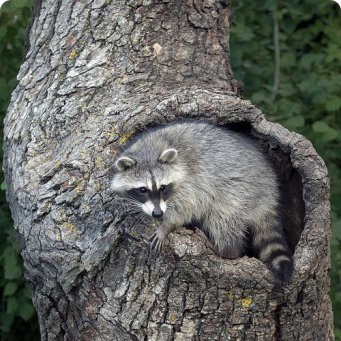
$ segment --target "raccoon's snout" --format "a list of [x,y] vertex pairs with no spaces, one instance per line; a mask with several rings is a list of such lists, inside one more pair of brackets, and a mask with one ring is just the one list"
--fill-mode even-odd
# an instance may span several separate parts
[[162,217],[166,210],[166,205],[164,201],[162,199],[159,203],[157,202],[148,201],[146,202],[141,205],[142,211],[148,215],[158,219]]
[[152,216],[155,218],[161,218],[163,215],[163,211],[160,209],[154,209],[152,213]]

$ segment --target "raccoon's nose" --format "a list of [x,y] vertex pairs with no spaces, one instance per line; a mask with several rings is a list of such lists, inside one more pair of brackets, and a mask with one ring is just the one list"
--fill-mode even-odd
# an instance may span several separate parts
[[161,218],[163,214],[163,211],[159,209],[154,209],[152,213],[152,216],[155,218]]

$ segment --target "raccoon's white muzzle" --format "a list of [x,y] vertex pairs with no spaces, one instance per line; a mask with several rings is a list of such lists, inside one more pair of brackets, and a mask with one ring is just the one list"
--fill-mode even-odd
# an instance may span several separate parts
[[166,204],[162,198],[159,203],[159,205],[155,205],[151,200],[146,201],[145,203],[141,204],[141,207],[144,213],[152,217],[160,218],[165,212],[167,207]]

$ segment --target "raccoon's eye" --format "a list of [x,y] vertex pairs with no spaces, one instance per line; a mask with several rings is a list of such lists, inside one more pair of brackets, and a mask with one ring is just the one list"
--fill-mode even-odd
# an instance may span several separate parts
[[166,185],[161,185],[159,190],[161,194],[163,200],[167,200],[169,198],[173,191],[173,184],[171,183]]
[[146,193],[147,191],[148,190],[144,187],[140,187],[138,190],[142,193]]

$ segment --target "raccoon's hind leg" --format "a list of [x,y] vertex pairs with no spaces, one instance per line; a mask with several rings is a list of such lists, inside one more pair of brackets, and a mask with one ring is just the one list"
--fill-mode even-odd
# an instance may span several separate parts
[[245,246],[244,239],[242,238],[240,239],[234,239],[230,241],[228,245],[222,248],[223,247],[216,247],[216,251],[220,256],[224,258],[233,259],[241,257],[245,255]]
[[293,271],[293,264],[292,253],[289,248],[285,238],[282,226],[280,220],[272,214],[268,214],[258,226],[253,226],[252,230],[253,238],[253,247],[257,257],[263,262],[269,266],[277,279],[282,282],[287,282],[291,279]]
[[214,215],[214,219],[208,219],[204,222],[203,226],[203,230],[211,244],[212,245],[208,245],[215,253],[224,258],[233,259],[241,257],[245,254],[246,238],[243,228],[239,226],[236,221],[227,221],[223,219],[216,219]]

